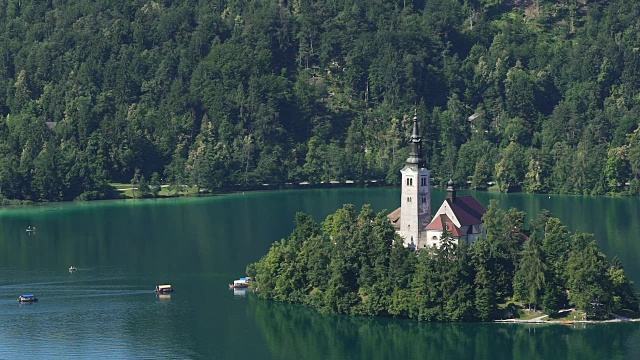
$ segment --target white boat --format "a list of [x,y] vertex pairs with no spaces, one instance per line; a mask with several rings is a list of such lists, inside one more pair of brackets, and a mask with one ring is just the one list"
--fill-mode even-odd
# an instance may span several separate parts
[[157,294],[169,294],[174,291],[173,290],[171,286],[171,285],[166,284],[164,285],[157,285],[155,290]]
[[72,266],[69,268],[69,272],[73,272],[77,270],[78,269],[74,266]]
[[245,288],[249,287],[250,282],[250,278],[248,277],[243,277],[237,280],[234,280],[233,284],[229,284],[229,289]]
[[19,303],[29,303],[36,302],[39,300],[32,294],[24,294],[19,297],[18,300]]

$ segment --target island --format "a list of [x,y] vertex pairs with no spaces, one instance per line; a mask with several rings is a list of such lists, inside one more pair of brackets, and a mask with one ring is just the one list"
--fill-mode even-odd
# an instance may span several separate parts
[[367,204],[358,212],[353,205],[346,204],[319,224],[306,214],[298,213],[295,218],[295,228],[288,237],[276,242],[260,260],[247,266],[247,275],[252,277],[251,287],[261,298],[305,305],[324,313],[416,319],[422,321],[457,322],[492,321],[508,319],[574,321],[598,321],[634,318],[638,307],[638,297],[619,259],[610,260],[601,252],[592,234],[576,232],[571,234],[560,220],[543,210],[525,226],[525,213],[514,208],[505,211],[492,199],[483,217],[486,234],[470,244],[455,241],[445,228],[437,246],[415,249],[405,246],[402,238],[395,230],[384,211],[377,213]]

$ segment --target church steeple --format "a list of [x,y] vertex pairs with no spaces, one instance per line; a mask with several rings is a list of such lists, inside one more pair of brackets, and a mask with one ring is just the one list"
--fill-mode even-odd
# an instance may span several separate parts
[[416,249],[426,246],[426,227],[429,223],[431,219],[430,196],[430,172],[426,167],[426,163],[422,154],[421,138],[419,132],[418,120],[417,113],[414,113],[413,122],[413,127],[409,143],[409,156],[404,167],[401,171],[402,177],[401,202],[399,225],[399,233],[403,237],[405,246]]
[[410,141],[410,152],[409,156],[406,161],[407,165],[418,165],[419,169],[425,167],[425,161],[422,157],[422,149],[421,138],[419,134],[418,120],[416,111],[413,118],[413,127],[411,136]]

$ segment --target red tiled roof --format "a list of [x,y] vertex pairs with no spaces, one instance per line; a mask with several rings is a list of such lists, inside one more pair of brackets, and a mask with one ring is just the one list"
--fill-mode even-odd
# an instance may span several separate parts
[[462,232],[460,228],[456,227],[452,220],[445,214],[441,214],[441,215],[433,219],[431,223],[425,228],[428,230],[433,230],[444,231],[445,229],[453,236],[462,236],[467,235]]
[[482,222],[482,217],[486,210],[477,201],[473,196],[463,196],[461,197],[456,197],[454,202],[448,199],[445,200],[453,212],[460,223],[461,226],[467,226],[481,224]]

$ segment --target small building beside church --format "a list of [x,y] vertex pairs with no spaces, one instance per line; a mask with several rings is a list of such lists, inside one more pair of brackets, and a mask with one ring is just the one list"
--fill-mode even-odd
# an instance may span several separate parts
[[426,167],[426,162],[422,155],[421,138],[419,134],[417,116],[414,116],[412,134],[410,140],[410,153],[402,170],[400,170],[402,176],[401,199],[401,206],[387,216],[399,235],[403,238],[403,245],[416,250],[433,246],[439,247],[442,234],[446,231],[455,242],[465,242],[469,244],[476,240],[479,236],[484,235],[482,220],[485,210],[472,196],[457,197],[453,182],[449,181],[447,192],[447,197],[433,217],[431,217],[430,172]]
[[434,215],[432,220],[426,228],[427,241],[424,247],[439,246],[443,234],[445,230],[456,243],[464,242],[470,244],[475,241],[481,236],[485,236],[486,232],[483,226],[482,217],[486,210],[472,195],[457,197],[453,181],[449,180],[447,190],[447,195],[444,201],[438,210]]

